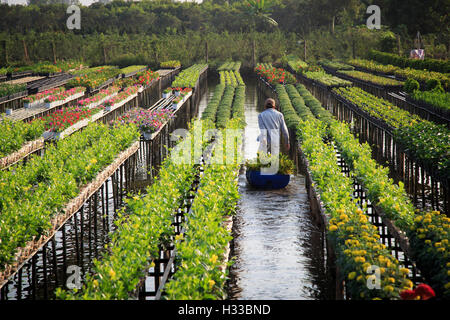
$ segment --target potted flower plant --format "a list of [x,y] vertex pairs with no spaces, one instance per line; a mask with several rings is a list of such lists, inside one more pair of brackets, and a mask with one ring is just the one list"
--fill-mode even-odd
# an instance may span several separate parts
[[164,90],[162,96],[162,97],[166,99],[170,97],[172,93],[172,88],[168,88]]
[[182,103],[182,97],[180,96],[176,97],[172,102],[172,107],[175,109],[177,109],[179,104]]
[[[287,186],[290,180],[290,176],[294,171],[294,164],[285,154],[273,155],[259,152],[257,158],[246,162],[246,177],[249,184],[257,188],[270,189],[281,189]],[[277,172],[273,175],[271,172],[267,173],[264,172],[263,168],[269,169],[269,168],[278,162]]]

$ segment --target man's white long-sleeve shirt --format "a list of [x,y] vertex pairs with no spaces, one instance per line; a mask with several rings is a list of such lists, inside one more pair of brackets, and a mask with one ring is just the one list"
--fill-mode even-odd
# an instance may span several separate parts
[[287,127],[285,123],[283,113],[279,112],[273,108],[269,108],[264,111],[258,115],[258,123],[262,134],[261,137],[267,136],[267,143],[270,147],[272,141],[274,141],[277,146],[280,138],[280,132],[286,140],[286,143],[289,143],[289,135]]

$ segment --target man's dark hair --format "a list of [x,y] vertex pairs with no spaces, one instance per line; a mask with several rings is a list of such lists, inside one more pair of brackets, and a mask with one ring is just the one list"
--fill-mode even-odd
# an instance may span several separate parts
[[265,107],[268,108],[274,108],[276,105],[275,100],[271,98],[268,98],[265,102]]

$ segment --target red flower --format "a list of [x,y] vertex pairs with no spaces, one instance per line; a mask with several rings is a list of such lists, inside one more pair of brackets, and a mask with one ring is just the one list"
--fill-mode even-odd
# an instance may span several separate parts
[[400,291],[400,296],[402,300],[415,300],[416,295],[414,290],[405,290],[401,292]]
[[435,297],[435,293],[433,289],[429,286],[425,284],[422,283],[417,286],[415,290],[416,295],[420,296],[421,300],[427,300],[431,298]]
[[431,298],[435,297],[435,293],[433,289],[428,285],[422,283],[417,286],[414,290],[405,290],[401,292],[400,293],[400,297],[404,300],[416,300],[417,298],[421,300],[427,300]]

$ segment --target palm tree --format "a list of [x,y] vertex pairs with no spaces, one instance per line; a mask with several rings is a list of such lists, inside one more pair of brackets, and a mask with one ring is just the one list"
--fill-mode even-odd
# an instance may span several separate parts
[[262,18],[271,24],[275,26],[278,26],[278,24],[274,19],[270,17],[271,8],[274,6],[275,2],[274,0],[246,0],[247,4],[248,4],[251,15],[254,17],[255,22],[257,17]]
[[277,21],[270,17],[271,8],[275,5],[275,0],[246,0],[248,7],[250,16],[251,15],[253,23],[252,26],[253,31],[252,52],[252,63],[254,68],[256,65],[256,60],[255,37],[254,33],[256,30],[256,21],[258,18],[264,20],[270,24],[276,27],[278,26]]

